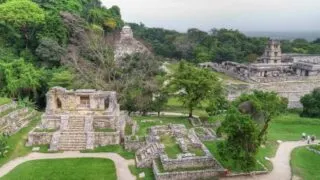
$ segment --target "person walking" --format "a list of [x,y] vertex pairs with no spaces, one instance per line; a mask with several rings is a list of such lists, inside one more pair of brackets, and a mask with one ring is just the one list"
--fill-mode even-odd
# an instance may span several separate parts
[[311,138],[309,134],[307,137],[307,144],[310,144]]

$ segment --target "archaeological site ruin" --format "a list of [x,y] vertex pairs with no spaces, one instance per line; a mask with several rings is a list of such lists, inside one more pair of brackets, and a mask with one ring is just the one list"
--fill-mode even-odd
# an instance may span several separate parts
[[242,83],[229,83],[228,91],[229,100],[233,100],[242,93],[250,92],[253,90],[272,91],[276,92],[283,97],[288,98],[289,102],[288,108],[301,108],[300,98],[306,94],[310,93],[315,88],[320,86],[320,55],[292,54],[282,54],[280,41],[276,40],[269,40],[263,55],[257,59],[256,63],[244,64],[228,61],[220,63],[214,63],[210,62],[202,63],[199,65],[204,68],[209,68],[217,72],[222,73],[244,82]]
[[29,134],[27,145],[35,145],[50,144],[50,151],[67,150],[75,150],[94,149],[94,147],[115,144],[120,144],[121,129],[120,122],[120,111],[115,92],[110,92],[91,90],[68,90],[58,87],[54,87],[47,94],[47,104],[45,113],[42,116],[41,124],[31,132]]

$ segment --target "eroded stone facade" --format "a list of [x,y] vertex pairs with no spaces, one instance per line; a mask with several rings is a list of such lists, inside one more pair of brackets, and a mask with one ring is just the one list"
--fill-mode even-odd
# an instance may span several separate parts
[[130,26],[124,26],[120,34],[120,39],[116,42],[115,49],[115,53],[114,57],[115,61],[119,61],[124,58],[128,55],[131,55],[136,53],[149,54],[150,54],[150,52],[146,46],[144,45],[139,41],[134,38],[132,30]]
[[32,146],[30,145],[50,144],[50,150],[54,151],[61,150],[77,150],[92,149],[98,146],[103,146],[113,144],[120,144],[121,133],[120,116],[120,110],[115,92],[99,91],[87,89],[77,90],[69,90],[59,87],[54,87],[47,94],[47,102],[46,111],[42,117],[41,124],[31,132],[30,131],[27,145]]

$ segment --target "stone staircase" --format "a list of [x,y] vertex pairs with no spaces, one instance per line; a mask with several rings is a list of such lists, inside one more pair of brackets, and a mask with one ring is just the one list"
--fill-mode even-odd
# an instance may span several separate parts
[[83,116],[70,116],[68,120],[68,128],[62,131],[61,132],[59,140],[59,150],[68,151],[75,151],[84,150],[86,149],[87,141],[87,137],[85,131],[84,132],[85,121]]
[[164,145],[163,145],[159,143],[151,143],[139,149],[136,153],[136,161],[137,167],[141,168],[146,167],[151,167],[152,165],[152,161],[160,156],[160,154],[163,154],[164,152]]

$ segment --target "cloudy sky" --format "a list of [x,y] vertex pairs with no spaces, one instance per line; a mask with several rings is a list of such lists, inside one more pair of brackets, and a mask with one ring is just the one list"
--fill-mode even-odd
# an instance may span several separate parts
[[103,4],[108,7],[114,5],[118,5],[121,9],[123,19],[127,22],[142,22],[150,27],[162,27],[181,31],[185,31],[190,27],[195,27],[204,30],[208,30],[212,28],[227,28],[238,29],[242,31],[309,31],[320,30],[320,0],[102,0]]

